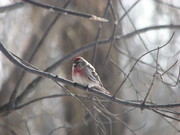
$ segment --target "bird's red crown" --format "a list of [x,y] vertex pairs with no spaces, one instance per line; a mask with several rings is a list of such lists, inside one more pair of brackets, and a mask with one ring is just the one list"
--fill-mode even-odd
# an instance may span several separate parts
[[76,61],[82,58],[80,57],[76,57],[72,60]]

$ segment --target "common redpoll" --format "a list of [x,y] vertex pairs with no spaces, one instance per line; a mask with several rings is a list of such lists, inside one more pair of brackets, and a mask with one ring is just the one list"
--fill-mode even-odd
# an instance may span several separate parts
[[88,87],[97,89],[98,90],[107,94],[109,94],[109,92],[104,88],[102,83],[100,79],[93,66],[83,58],[81,57],[75,57],[73,60],[72,73],[72,77],[73,81],[74,81],[82,85],[88,86]]

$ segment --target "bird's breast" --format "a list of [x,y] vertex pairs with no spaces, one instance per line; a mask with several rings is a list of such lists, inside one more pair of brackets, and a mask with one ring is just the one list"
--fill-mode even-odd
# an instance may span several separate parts
[[73,81],[74,81],[83,85],[87,85],[87,80],[86,75],[83,70],[75,69],[73,69],[72,76]]

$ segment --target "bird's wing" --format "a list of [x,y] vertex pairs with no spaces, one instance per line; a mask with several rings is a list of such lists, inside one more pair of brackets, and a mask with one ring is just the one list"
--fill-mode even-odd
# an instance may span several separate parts
[[93,66],[91,65],[89,65],[89,69],[90,68],[87,72],[89,72],[88,80],[89,79],[94,82],[99,84],[100,86],[104,86],[103,85],[100,79]]
[[104,88],[102,83],[100,79],[93,66],[92,65],[88,65],[89,69],[85,72],[89,72],[86,74],[89,74],[89,76],[87,76],[89,80],[99,85],[94,86],[93,88],[100,90],[100,91],[105,93],[108,94],[110,93]]

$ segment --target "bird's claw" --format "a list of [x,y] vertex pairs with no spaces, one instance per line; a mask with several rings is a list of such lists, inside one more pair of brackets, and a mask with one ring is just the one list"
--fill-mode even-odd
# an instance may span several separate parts
[[54,79],[60,78],[58,76],[58,75],[55,75]]
[[75,88],[77,85],[77,83],[75,82],[73,84]]
[[89,90],[88,91],[89,87],[87,84],[84,89],[86,89],[84,90],[88,92]]

